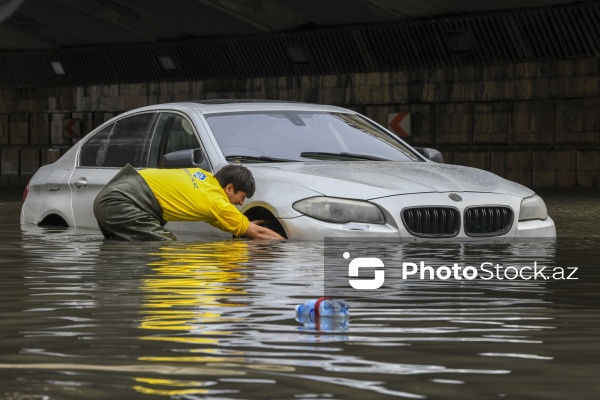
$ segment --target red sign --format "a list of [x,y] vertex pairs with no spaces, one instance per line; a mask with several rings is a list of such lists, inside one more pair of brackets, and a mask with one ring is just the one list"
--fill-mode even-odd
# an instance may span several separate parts
[[81,137],[81,119],[77,118],[71,118],[69,119],[64,119],[63,123],[65,135],[72,138],[77,138]]
[[398,113],[392,113],[388,114],[388,125],[389,129],[396,133],[399,137],[411,137],[411,121],[409,112],[400,112]]

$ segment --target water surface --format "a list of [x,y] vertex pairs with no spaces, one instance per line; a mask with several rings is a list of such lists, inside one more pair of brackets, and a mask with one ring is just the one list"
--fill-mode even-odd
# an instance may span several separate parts
[[[534,262],[551,267],[577,267],[576,280],[511,279],[473,280],[396,280],[391,283],[395,295],[348,300],[352,312],[349,321],[296,321],[294,306],[323,294],[324,243],[303,242],[258,242],[235,240],[214,242],[132,243],[105,241],[95,232],[30,228],[22,231],[17,220],[21,202],[10,199],[0,202],[0,320],[0,399],[129,399],[148,398],[185,399],[341,399],[413,398],[430,399],[596,399],[600,390],[599,249],[600,197],[594,192],[557,192],[544,194],[551,214],[557,222],[559,239],[552,243],[500,245],[397,245],[391,250],[406,260],[423,260],[432,264],[496,262],[506,265],[525,265]],[[400,267],[386,261],[386,270]]]

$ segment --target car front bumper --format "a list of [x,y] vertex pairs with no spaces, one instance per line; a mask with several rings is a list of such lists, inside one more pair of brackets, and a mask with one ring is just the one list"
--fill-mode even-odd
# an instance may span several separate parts
[[[386,219],[386,224],[348,223],[340,224],[322,221],[306,216],[284,219],[279,220],[290,239],[314,241],[323,240],[329,238],[373,238],[403,242],[447,241],[451,242],[470,241],[512,242],[519,239],[531,240],[540,239],[556,239],[556,231],[554,221],[549,217],[543,220],[518,221],[521,202],[522,198],[514,196],[500,195],[492,193],[460,193],[461,201],[448,203],[448,193],[430,193],[425,196],[421,194],[413,194],[394,196],[372,200],[382,211]],[[455,207],[460,213],[461,219],[460,228],[455,236],[449,237],[419,237],[412,234],[407,230],[401,218],[402,210],[408,207],[441,207]],[[482,206],[497,205],[509,207],[514,211],[512,227],[503,235],[478,236],[470,236],[465,232],[463,219],[466,208]]]

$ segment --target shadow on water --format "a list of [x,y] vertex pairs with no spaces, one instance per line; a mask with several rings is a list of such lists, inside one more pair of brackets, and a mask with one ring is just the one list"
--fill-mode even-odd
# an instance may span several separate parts
[[[385,263],[386,279],[382,290],[366,295],[340,291],[325,269],[329,250],[346,269],[349,261],[340,257],[346,251],[361,257],[358,249],[307,242],[256,242],[240,240],[213,242],[134,243],[105,241],[94,231],[31,229],[22,232],[18,225],[19,202],[1,202],[0,313],[4,325],[0,333],[0,399],[65,398],[171,398],[175,399],[296,398],[350,399],[401,398],[461,399],[514,398],[533,399],[595,398],[599,389],[597,354],[600,350],[597,295],[600,282],[597,265],[599,237],[595,230],[600,213],[597,196],[546,196],[549,208],[558,225],[559,240],[548,243],[490,244],[398,244],[366,249]],[[350,305],[350,320],[346,325],[301,323],[295,319],[294,306],[325,293],[344,297]],[[517,279],[440,279],[434,274],[445,265],[480,266],[484,261],[499,266],[502,272],[522,274]],[[528,267],[535,263],[550,269],[576,267],[575,280],[534,278]],[[417,273],[402,280],[403,261],[432,266],[434,279],[421,279]]]

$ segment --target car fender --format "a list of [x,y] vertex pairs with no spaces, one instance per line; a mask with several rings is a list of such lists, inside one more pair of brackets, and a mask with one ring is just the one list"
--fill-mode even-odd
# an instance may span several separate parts
[[250,209],[256,207],[262,207],[270,211],[277,219],[295,218],[303,215],[292,208],[292,204],[297,201],[306,198],[322,195],[323,194],[314,190],[290,184],[274,181],[256,181],[256,191],[253,197],[246,201],[240,210],[243,214]]

